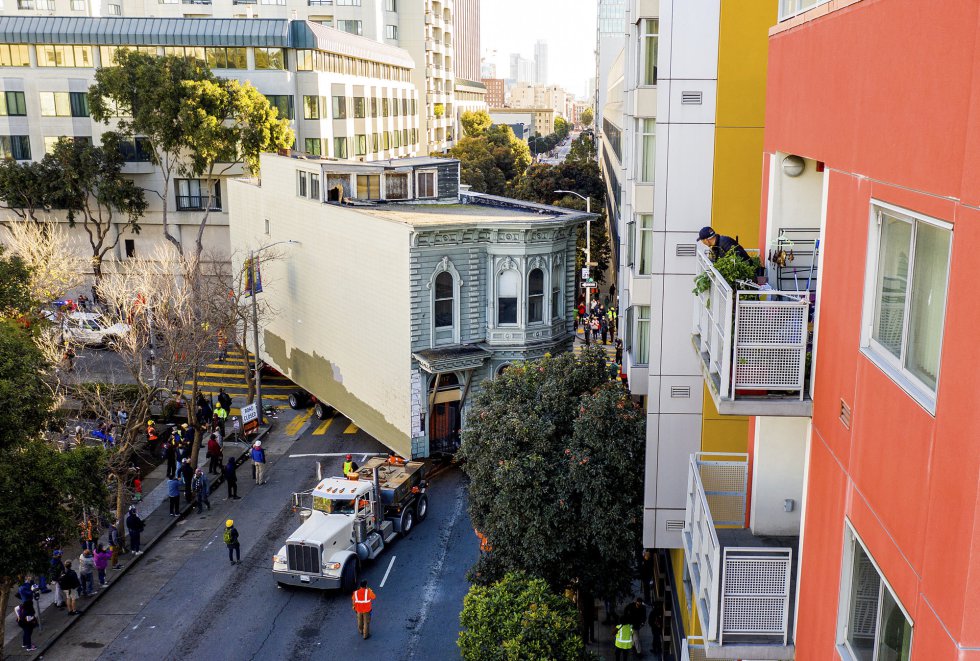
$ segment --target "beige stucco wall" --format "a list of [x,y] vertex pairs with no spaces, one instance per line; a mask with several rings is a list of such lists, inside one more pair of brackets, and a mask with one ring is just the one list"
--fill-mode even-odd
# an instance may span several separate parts
[[[318,173],[320,165],[304,161],[274,158],[264,159],[262,187],[238,181],[230,183],[231,244],[236,265],[249,250],[278,241],[298,240],[301,244],[277,246],[281,261],[262,263],[263,296],[274,308],[260,333],[260,356],[300,385],[340,411],[368,433],[404,456],[410,456],[410,377],[411,371],[409,267],[410,227],[333,205],[327,205],[296,196],[296,169],[301,168]],[[270,233],[265,235],[265,219],[270,220]]]

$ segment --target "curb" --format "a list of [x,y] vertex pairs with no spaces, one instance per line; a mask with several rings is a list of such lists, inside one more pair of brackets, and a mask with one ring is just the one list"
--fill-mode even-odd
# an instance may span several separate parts
[[[106,584],[89,600],[84,610],[79,611],[82,615],[106,594],[118,580],[141,561],[143,553],[125,565],[115,576],[113,581]],[[140,546],[145,550],[149,550],[158,541],[172,530],[194,507],[194,503],[188,503],[182,508],[180,517],[172,518],[156,536]],[[77,616],[68,620],[66,626],[52,638],[37,649],[33,655],[25,658],[39,659],[69,630],[80,620],[81,616]],[[243,451],[236,462],[237,467],[246,462],[252,446],[248,445]],[[271,431],[274,425],[270,424],[256,436],[254,440],[263,440]],[[217,487],[224,483],[224,477],[223,473],[211,483],[212,487]]]

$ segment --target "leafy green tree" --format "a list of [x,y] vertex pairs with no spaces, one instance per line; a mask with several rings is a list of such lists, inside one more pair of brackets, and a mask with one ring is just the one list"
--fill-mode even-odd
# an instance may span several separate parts
[[59,140],[51,153],[42,159],[60,189],[53,206],[67,210],[70,227],[80,223],[88,238],[91,250],[91,264],[96,283],[102,279],[102,267],[105,256],[115,249],[123,235],[128,231],[139,233],[141,228],[139,222],[147,206],[143,189],[121,172],[125,162],[118,135],[111,132],[104,135],[102,147],[97,147],[65,138]]
[[581,163],[590,162],[595,160],[595,143],[591,133],[583,132],[572,142],[569,153],[565,160],[566,162]]
[[493,123],[487,111],[467,111],[462,114],[460,118],[460,122],[463,128],[465,135],[474,137],[484,135]]
[[570,123],[561,117],[556,117],[554,123],[554,134],[559,138],[559,142],[565,139],[570,132],[571,128]]
[[11,319],[0,319],[0,400],[3,404],[3,413],[0,417],[0,450],[17,445],[25,436],[29,437],[39,431],[48,418],[53,402],[52,392],[42,377],[49,366],[42,353],[26,330]]
[[470,479],[469,510],[474,526],[486,536],[493,550],[483,555],[471,574],[479,583],[495,582],[511,571],[524,571],[542,578],[558,592],[577,579],[579,588],[593,594],[624,594],[630,585],[634,563],[640,550],[645,417],[620,383],[609,382],[604,350],[592,347],[578,357],[568,353],[514,366],[495,379],[485,382],[470,414],[458,457]]
[[450,155],[461,161],[461,180],[472,187],[474,191],[497,195],[505,195],[520,180],[531,161],[530,152],[527,145],[517,138],[510,127],[505,125],[492,125],[483,135],[463,137],[450,151]]
[[31,298],[29,285],[30,277],[30,270],[21,258],[16,255],[7,255],[5,246],[0,245],[0,316],[15,317],[28,311],[34,306],[34,302]]
[[52,207],[54,198],[58,192],[56,181],[49,169],[49,164],[42,161],[19,162],[12,159],[0,160],[0,200],[2,208],[11,212],[23,220],[40,221],[39,215]]
[[583,126],[587,127],[592,125],[595,119],[594,112],[592,108],[586,108],[581,114],[580,119]]
[[592,658],[585,650],[578,628],[578,616],[575,606],[567,599],[552,592],[544,581],[521,572],[506,573],[501,581],[489,586],[473,585],[465,597],[460,619],[462,628],[458,640],[461,656],[468,661],[577,661]]

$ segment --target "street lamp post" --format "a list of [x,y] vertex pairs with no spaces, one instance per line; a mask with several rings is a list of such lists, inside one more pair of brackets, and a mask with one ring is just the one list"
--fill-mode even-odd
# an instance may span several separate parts
[[[592,220],[591,215],[587,218],[586,245],[586,265],[591,269],[591,224]],[[587,213],[591,214],[591,197],[584,196],[574,191],[568,190],[556,190],[555,193],[570,194],[578,197],[586,201]],[[586,286],[586,313],[591,313],[591,288]],[[584,336],[589,339],[589,334],[587,331]]]
[[264,419],[264,412],[262,398],[261,375],[259,352],[258,316],[257,299],[257,284],[256,255],[261,251],[282,244],[299,244],[299,241],[287,240],[265,245],[250,251],[249,264],[251,275],[250,279],[252,304],[253,345],[254,349],[253,358],[253,364],[256,393],[256,399],[258,418],[261,423]]

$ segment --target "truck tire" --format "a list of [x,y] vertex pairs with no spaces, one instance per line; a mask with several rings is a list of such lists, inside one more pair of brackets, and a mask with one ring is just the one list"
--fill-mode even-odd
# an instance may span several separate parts
[[317,419],[322,421],[326,419],[330,416],[332,409],[330,406],[321,402],[317,402],[314,406],[314,414]]
[[309,398],[308,394],[302,391],[294,391],[288,395],[288,403],[292,409],[298,409],[305,408],[308,404]]
[[420,523],[425,520],[428,512],[428,499],[427,494],[421,494],[416,503],[415,508],[415,522]]
[[399,532],[404,537],[408,536],[414,526],[415,518],[414,508],[406,508],[402,513],[399,522]]
[[347,561],[342,570],[341,579],[341,590],[345,592],[352,592],[357,588],[359,577],[358,564],[356,559],[351,559]]

